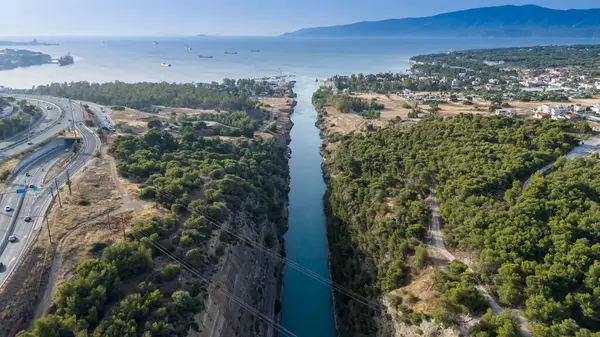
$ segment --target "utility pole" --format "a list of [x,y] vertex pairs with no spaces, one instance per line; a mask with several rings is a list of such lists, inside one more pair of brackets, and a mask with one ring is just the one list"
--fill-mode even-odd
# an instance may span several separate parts
[[57,194],[59,202],[60,207],[62,208],[62,202],[60,196],[60,192],[56,178],[55,179],[55,187],[56,185]]
[[66,170],[67,181],[67,185],[69,190],[69,195],[73,194],[72,193],[71,186],[71,182],[69,172],[69,170]]
[[45,220],[47,228],[49,240],[52,245],[52,241],[50,229],[48,218],[49,217],[45,216]]

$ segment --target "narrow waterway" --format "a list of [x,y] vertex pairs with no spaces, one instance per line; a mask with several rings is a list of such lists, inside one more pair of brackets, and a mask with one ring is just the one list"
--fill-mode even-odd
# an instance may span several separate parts
[[[291,142],[290,147],[292,151],[290,162],[291,186],[289,197],[289,231],[285,234],[287,258],[329,279],[329,271],[322,202],[325,186],[321,171],[321,157],[319,151],[321,141],[318,128],[314,125],[317,113],[311,103],[311,95],[317,88],[314,79],[299,78],[295,89],[298,94],[298,103],[292,116],[294,126],[291,132]],[[289,266],[285,266],[284,289],[282,312],[282,325],[299,337],[336,337],[332,305],[332,295],[329,286],[314,279]]]

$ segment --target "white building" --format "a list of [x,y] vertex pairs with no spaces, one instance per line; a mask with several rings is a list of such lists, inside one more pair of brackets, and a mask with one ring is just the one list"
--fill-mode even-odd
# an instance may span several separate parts
[[507,109],[502,109],[500,110],[496,110],[495,113],[496,115],[501,116],[512,117],[512,118],[516,117],[517,114],[516,111]]
[[[586,110],[586,108],[578,104],[576,104],[572,106],[572,111],[578,113],[585,112]],[[599,112],[600,110],[600,104],[599,106]]]
[[591,110],[597,114],[600,114],[600,104],[594,104],[591,108]]
[[536,112],[540,112],[554,116],[559,116],[568,113],[568,111],[565,107],[561,106],[553,105],[541,105],[543,106],[539,106],[536,110]]

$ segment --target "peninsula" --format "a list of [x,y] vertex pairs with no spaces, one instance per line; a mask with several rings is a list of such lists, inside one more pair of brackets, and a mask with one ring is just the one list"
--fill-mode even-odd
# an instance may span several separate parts
[[36,52],[28,50],[2,49],[4,50],[0,50],[0,70],[8,70],[21,67],[26,67],[51,63],[52,59],[50,55],[44,54],[40,52]]

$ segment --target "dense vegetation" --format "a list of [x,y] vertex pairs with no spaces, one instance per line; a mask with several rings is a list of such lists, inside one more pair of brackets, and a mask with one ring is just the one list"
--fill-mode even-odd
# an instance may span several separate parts
[[116,244],[104,249],[101,258],[88,259],[78,264],[76,278],[62,285],[54,301],[57,310],[54,314],[38,319],[32,332],[20,332],[19,337],[74,336],[131,336],[186,336],[189,332],[203,329],[195,322],[194,315],[201,311],[207,294],[206,285],[159,250],[149,240],[158,243],[172,254],[208,277],[214,272],[214,267],[223,251],[222,244],[238,244],[225,234],[218,237],[219,248],[212,254],[208,248],[208,240],[217,233],[209,221],[228,222],[233,229],[238,225],[235,220],[241,211],[248,215],[257,227],[269,222],[277,224],[283,234],[285,223],[282,211],[287,201],[288,185],[287,152],[273,141],[257,141],[242,139],[227,142],[217,139],[206,139],[187,132],[180,142],[168,132],[160,130],[160,121],[150,120],[150,131],[140,136],[119,136],[111,150],[118,162],[119,175],[142,184],[140,198],[156,200],[172,212],[163,218],[146,218],[135,222],[130,238],[132,242]]
[[[0,140],[9,138],[26,129],[36,120],[41,119],[41,112],[39,108],[33,105],[28,104],[26,101],[20,101],[18,105],[14,106],[15,112],[11,117],[0,118]],[[2,110],[2,102],[0,102],[0,113]]]
[[[254,131],[256,131],[262,123],[259,121],[251,118],[246,112],[240,111],[235,111],[230,113],[210,114],[203,114],[194,119],[201,121],[212,121],[220,123],[227,126],[233,127],[235,129],[221,129],[220,134],[224,135],[237,136],[243,135],[247,137],[252,137]],[[200,127],[203,125],[196,123],[196,128]]]
[[380,117],[380,110],[384,110],[384,105],[377,103],[376,99],[368,100],[344,94],[332,94],[328,91],[320,89],[314,93],[312,99],[313,103],[318,109],[322,109],[326,106],[331,106],[344,113],[355,113],[369,119],[376,119]]
[[598,57],[600,50],[600,45],[573,45],[569,46],[542,46],[488,49],[479,50],[457,51],[446,53],[415,56],[410,59],[420,62],[429,62],[444,63],[454,66],[466,66],[470,67],[475,64],[479,64],[483,65],[482,61],[498,62],[503,61],[503,66],[516,66],[531,69],[539,69],[557,67],[572,67],[570,66],[582,67],[590,69],[595,68],[597,69],[600,64]]
[[[186,205],[203,214],[207,214],[218,220],[225,220],[230,213],[234,213],[242,209],[251,213],[256,224],[265,220],[280,221],[280,211],[288,191],[287,180],[287,156],[284,150],[273,141],[255,141],[241,140],[233,142],[197,137],[189,133],[184,134],[182,142],[178,143],[170,133],[154,128],[141,137],[123,136],[118,139],[113,150],[114,156],[119,160],[118,171],[120,175],[146,185],[140,195],[145,198],[154,198],[174,211],[183,212],[189,210]],[[194,222],[198,214],[193,213],[188,221]],[[200,194],[205,197],[199,199],[194,197]]]
[[[204,113],[194,116],[190,116],[184,113],[177,116],[172,116],[168,119],[154,118],[150,119],[148,123],[148,128],[174,127],[179,128],[186,136],[212,136],[219,135],[237,137],[243,136],[251,138],[255,132],[262,126],[269,115],[262,110],[254,109],[251,113],[240,111],[213,113]],[[210,128],[207,126],[211,122],[217,122],[212,124]],[[122,129],[128,129],[125,124]]]
[[[39,94],[56,96],[88,101],[108,105],[125,106],[136,109],[148,111],[156,111],[155,106],[163,106],[206,109],[239,110],[248,110],[254,107],[254,102],[248,98],[248,90],[238,88],[235,81],[226,79],[221,85],[215,82],[208,84],[145,83],[136,83],[132,84],[121,82],[105,83],[101,84],[85,82],[65,83],[56,83],[46,86],[40,86],[35,90]],[[243,82],[244,88],[253,85]]]
[[[400,287],[410,281],[411,270],[419,267],[418,259],[413,257],[425,236],[431,213],[425,200],[430,194],[430,187],[437,186],[443,218],[447,221],[446,238],[449,244],[484,252],[480,255],[492,263],[485,269],[488,280],[492,279],[509,256],[521,262],[530,257],[520,250],[500,255],[501,249],[487,242],[495,231],[514,236],[500,241],[507,248],[531,249],[530,254],[538,249],[527,235],[543,236],[544,231],[509,231],[505,233],[489,225],[495,221],[488,213],[505,211],[509,204],[503,200],[502,195],[514,195],[519,184],[537,169],[547,163],[555,160],[579,142],[571,133],[586,131],[585,124],[545,120],[525,120],[475,115],[462,115],[449,119],[428,117],[406,132],[396,128],[383,129],[366,135],[356,134],[344,136],[334,151],[329,154],[328,172],[331,177],[325,199],[328,216],[328,237],[333,263],[332,272],[334,280],[366,296],[374,296]],[[360,304],[340,295],[336,297],[337,312],[340,319],[340,336],[372,336],[377,328],[372,319],[373,313]],[[462,296],[449,296],[453,290],[446,288],[447,297],[439,305],[443,310],[434,315],[441,321],[469,311],[479,312],[486,309],[472,304],[480,302],[475,296],[470,303],[459,303],[453,300],[469,298]],[[467,279],[463,279],[462,272],[455,272],[453,287],[458,287],[458,293],[468,294]],[[536,284],[550,286],[550,280],[539,280]],[[514,280],[507,276],[500,285]],[[514,282],[518,284],[525,278],[517,278]],[[536,255],[542,262],[545,255]]]
[[[54,300],[56,313],[37,319],[31,332],[23,331],[18,334],[19,337],[80,336],[164,336],[181,335],[190,329],[199,330],[198,325],[194,322],[193,314],[201,309],[201,296],[199,284],[186,283],[183,290],[175,291],[170,294],[162,292],[155,283],[139,282],[138,275],[144,275],[151,270],[153,261],[152,252],[141,240],[133,242],[116,244],[104,250],[101,258],[86,259],[78,265],[75,278],[60,287]],[[174,216],[162,225],[173,225]]]
[[[559,160],[554,166],[553,171],[546,178],[536,173],[523,191],[518,183],[505,192],[503,201],[480,198],[459,205],[449,197],[443,213],[448,221],[448,235],[458,245],[481,251],[478,263],[479,277],[490,282],[500,301],[509,305],[525,305],[525,315],[537,324],[534,331],[535,336],[574,336],[582,328],[600,331],[599,279],[600,275],[600,241],[597,224],[600,220],[600,164],[597,156],[591,159]],[[567,324],[571,332],[559,332]],[[480,234],[466,233],[472,231]]]
[[394,92],[398,92],[406,89],[414,91],[449,91],[451,88],[449,84],[444,84],[430,78],[423,78],[413,77],[408,74],[390,73],[369,74],[365,75],[361,73],[354,75],[346,76],[336,75],[330,79],[334,82],[339,90],[343,90],[347,89],[351,92],[372,92],[388,94]]
[[473,284],[473,276],[468,270],[467,266],[454,260],[449,266],[440,270],[436,270],[435,286],[440,295],[438,302],[438,306],[434,316],[438,321],[449,325],[455,323],[460,317],[460,315],[465,315],[469,314],[474,315],[482,313],[488,305],[482,295],[476,290]]

